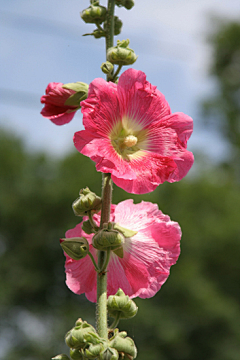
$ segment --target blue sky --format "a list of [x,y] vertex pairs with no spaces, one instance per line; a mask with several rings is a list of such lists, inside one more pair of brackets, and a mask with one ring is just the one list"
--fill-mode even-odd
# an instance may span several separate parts
[[[1,78],[0,91],[0,125],[23,137],[30,150],[43,150],[55,155],[61,156],[74,149],[72,139],[74,132],[82,129],[80,111],[69,125],[58,127],[40,115],[41,107],[40,98],[49,82],[68,82],[81,81],[89,83],[96,77],[104,77],[99,67],[105,59],[104,39],[97,40],[92,37],[82,37],[83,34],[94,29],[94,25],[86,24],[81,20],[79,13],[90,4],[88,0],[8,0],[0,0],[1,14],[0,36],[1,46],[0,74]],[[205,130],[201,117],[199,105],[200,101],[214,92],[215,86],[214,81],[208,77],[208,69],[211,57],[211,50],[205,41],[206,35],[212,24],[211,15],[221,16],[227,19],[239,19],[240,11],[240,0],[152,0],[148,2],[144,0],[136,0],[136,5],[130,12],[123,8],[116,8],[116,13],[123,22],[123,31],[114,40],[130,38],[130,45],[139,56],[133,67],[145,72],[148,80],[164,94],[173,112],[182,111],[194,118],[194,132],[189,143],[189,150],[203,150],[213,158],[218,159],[223,156],[227,148],[217,134]],[[101,3],[106,6],[106,0]]]

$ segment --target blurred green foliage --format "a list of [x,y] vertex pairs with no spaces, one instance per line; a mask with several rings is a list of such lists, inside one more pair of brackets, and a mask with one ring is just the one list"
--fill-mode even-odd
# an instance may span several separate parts
[[[72,213],[71,204],[78,196],[79,189],[88,186],[100,196],[101,188],[101,174],[96,172],[94,164],[87,158],[76,152],[59,160],[53,159],[44,154],[35,154],[26,150],[21,140],[2,130],[0,137],[0,274],[1,278],[0,297],[0,360],[43,360],[68,350],[64,342],[64,335],[74,324],[75,320],[80,317],[94,325],[94,316],[95,306],[87,301],[84,295],[78,296],[72,293],[65,285],[64,263],[65,259],[58,240],[64,236],[66,230],[75,226],[81,220]],[[155,297],[145,300],[135,299],[140,310],[134,319],[120,322],[120,329],[128,331],[129,336],[133,337],[139,351],[138,359],[163,360],[240,360],[240,260],[240,194],[239,179],[234,176],[235,162],[229,159],[229,172],[222,166],[217,167],[213,165],[208,170],[199,168],[197,176],[190,176],[178,183],[171,184],[165,183],[150,194],[132,196],[114,186],[113,199],[114,203],[133,197],[136,203],[142,200],[158,203],[161,210],[180,223],[183,232],[181,249],[182,253],[177,264],[172,267],[169,279]],[[225,53],[217,48],[230,43],[218,41],[217,32],[214,45],[216,66],[226,66],[219,59],[219,53]],[[228,124],[230,120],[227,111],[221,118],[228,130],[236,133],[236,129]],[[234,135],[226,134],[227,138],[238,149],[239,143],[232,140]],[[225,28],[225,36],[232,36],[230,32]],[[220,81],[220,73],[214,72]]]

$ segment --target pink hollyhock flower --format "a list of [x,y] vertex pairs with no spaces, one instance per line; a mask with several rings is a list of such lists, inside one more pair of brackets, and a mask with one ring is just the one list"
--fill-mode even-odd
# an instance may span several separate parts
[[[137,231],[136,235],[126,239],[123,246],[124,254],[122,259],[112,252],[108,267],[107,290],[109,295],[115,294],[120,287],[131,298],[137,297],[146,298],[154,296],[168,278],[171,265],[175,264],[180,254],[180,246],[181,230],[177,222],[171,221],[169,216],[163,214],[158,208],[157,204],[153,204],[149,202],[142,202],[134,205],[133,200],[126,200],[116,205],[112,205],[111,212],[111,221],[117,223],[122,227]],[[92,302],[96,302],[97,284],[97,274],[89,256],[79,260],[73,260],[65,252],[66,260],[65,266],[66,274],[66,284],[74,293],[79,294],[85,293],[86,297]],[[90,246],[89,249],[97,262],[97,250],[93,247],[92,242],[93,234],[89,235],[84,232],[81,227],[82,222],[74,228],[66,232],[66,238],[79,237],[84,236],[88,241]],[[100,214],[95,214],[94,219],[98,225],[100,221]]]
[[143,72],[128,68],[120,77],[117,85],[99,78],[95,79],[89,86],[88,98],[81,102],[85,130],[74,133],[74,144],[78,151],[96,161],[96,170],[106,173],[111,173],[113,182],[118,186],[131,193],[141,194],[153,191],[157,186],[165,181],[172,182],[181,180],[188,172],[194,161],[193,154],[187,150],[187,142],[193,130],[193,122],[190,117],[182,113],[171,114],[170,108],[164,96],[157,88],[146,81],[146,76]]
[[76,111],[80,106],[73,106],[65,105],[65,103],[71,95],[75,94],[77,92],[71,89],[66,89],[62,87],[65,84],[61,83],[57,83],[53,82],[49,83],[45,91],[47,93],[41,97],[41,104],[45,104],[41,112],[42,115],[50,120],[57,125],[63,125],[70,122],[74,116]]

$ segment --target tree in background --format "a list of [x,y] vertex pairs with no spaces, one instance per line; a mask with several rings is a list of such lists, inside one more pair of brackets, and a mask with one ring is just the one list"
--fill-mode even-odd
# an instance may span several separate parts
[[204,109],[208,124],[214,126],[220,132],[223,137],[227,139],[231,146],[232,155],[227,167],[231,170],[236,170],[238,179],[240,175],[239,159],[240,155],[240,68],[240,22],[229,22],[215,18],[214,25],[215,25],[214,30],[208,38],[213,50],[213,54],[210,73],[216,81],[217,85],[217,91],[215,95],[204,103]]
[[[62,286],[64,279],[64,258],[58,239],[64,236],[65,229],[74,227],[79,222],[79,218],[73,218],[71,206],[72,199],[77,197],[79,189],[88,185],[95,192],[100,192],[98,186],[101,176],[95,172],[90,160],[75,153],[61,160],[52,159],[43,154],[33,154],[26,150],[22,142],[9,134],[2,132],[0,139],[0,240],[1,247],[0,272],[1,279],[0,295],[0,360],[41,360],[51,358],[52,354],[58,352],[65,330],[72,326],[72,320],[78,317],[81,312],[93,325],[92,304],[86,301],[84,295],[77,296]],[[240,211],[240,192],[239,185],[232,176],[223,182],[218,176],[218,168],[216,167],[203,175],[174,184],[165,183],[157,188],[153,193],[142,196],[133,195],[135,203],[142,200],[158,203],[164,213],[170,213],[173,220],[178,220],[183,230],[182,251],[177,266],[171,270],[174,275],[168,279],[167,284],[154,298],[145,301],[137,299],[137,304],[141,304],[138,316],[133,321],[128,329],[128,333],[136,338],[136,344],[140,350],[138,359],[191,360],[240,360],[240,312],[239,308],[240,292],[240,267],[239,263],[240,245],[239,215]],[[228,139],[237,151],[239,144],[233,139],[238,131],[229,124],[233,118],[214,104],[215,114],[220,114],[219,123],[224,125],[229,131]],[[115,203],[130,196],[122,190],[115,189],[113,195]],[[236,152],[229,161],[229,168],[234,169]],[[216,72],[216,77],[219,81],[219,95],[222,91],[220,77]],[[220,53],[224,53],[224,46],[230,43],[226,40]],[[232,95],[237,93],[229,90],[228,96]],[[223,38],[230,36],[227,30]],[[230,23],[225,29],[232,28]],[[229,99],[229,115],[231,108]]]

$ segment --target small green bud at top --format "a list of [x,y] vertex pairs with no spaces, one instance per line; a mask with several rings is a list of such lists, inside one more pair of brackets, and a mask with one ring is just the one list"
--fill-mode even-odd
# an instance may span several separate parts
[[64,354],[60,354],[56,356],[50,359],[54,360],[70,360],[68,356]]
[[132,357],[132,359],[136,358],[137,354],[137,350],[133,340],[129,337],[127,337],[127,333],[125,332],[124,331],[119,333],[118,329],[116,329],[114,330],[114,334],[113,336],[109,341],[110,346],[114,348],[120,353],[124,353],[124,354],[128,355],[127,358]]
[[79,260],[85,257],[89,252],[89,245],[87,239],[83,237],[78,237],[80,238],[75,237],[77,238],[65,238],[61,239],[63,240],[60,244],[62,248],[66,254],[75,260]]
[[98,2],[94,2],[94,3],[89,6],[89,7],[81,12],[80,15],[84,22],[89,23],[96,23],[100,24],[104,21],[106,20],[107,9],[103,6],[100,6]]
[[129,42],[129,39],[121,41],[117,40],[117,46],[109,48],[107,52],[107,60],[114,64],[123,65],[130,65],[134,63],[137,59],[137,56],[134,51],[128,47],[130,41]]
[[112,295],[108,297],[107,304],[108,312],[110,316],[115,318],[118,317],[121,319],[126,319],[134,317],[137,314],[138,308],[134,301],[130,299],[129,300],[129,296],[125,295],[121,288],[119,289],[115,295]]
[[101,69],[103,72],[103,73],[107,74],[111,74],[114,68],[114,66],[111,62],[107,61],[103,63],[102,62]]
[[[122,26],[123,24],[121,20],[116,16],[114,16],[114,35],[119,35],[121,32]],[[103,26],[104,28],[105,31],[107,27],[107,22],[105,21]]]
[[120,248],[124,244],[125,240],[124,236],[122,234],[115,230],[111,229],[102,229],[95,234],[92,239],[92,244],[96,249],[105,251],[109,249],[114,250]]
[[65,337],[65,341],[68,346],[73,349],[80,349],[84,347],[88,342],[86,341],[85,336],[90,333],[93,333],[97,335],[95,330],[94,327],[87,323],[86,321],[82,322],[81,322],[79,318],[78,323],[78,325],[73,328],[69,331],[67,333]]
[[84,358],[83,354],[82,354],[81,350],[77,349],[70,349],[70,355],[73,360],[83,360]]
[[97,212],[100,211],[102,202],[101,198],[99,197],[94,193],[90,191],[88,187],[86,188],[81,190],[79,194],[79,198],[74,201],[72,205],[73,210],[76,216],[83,216],[87,214],[88,210],[89,211]]

